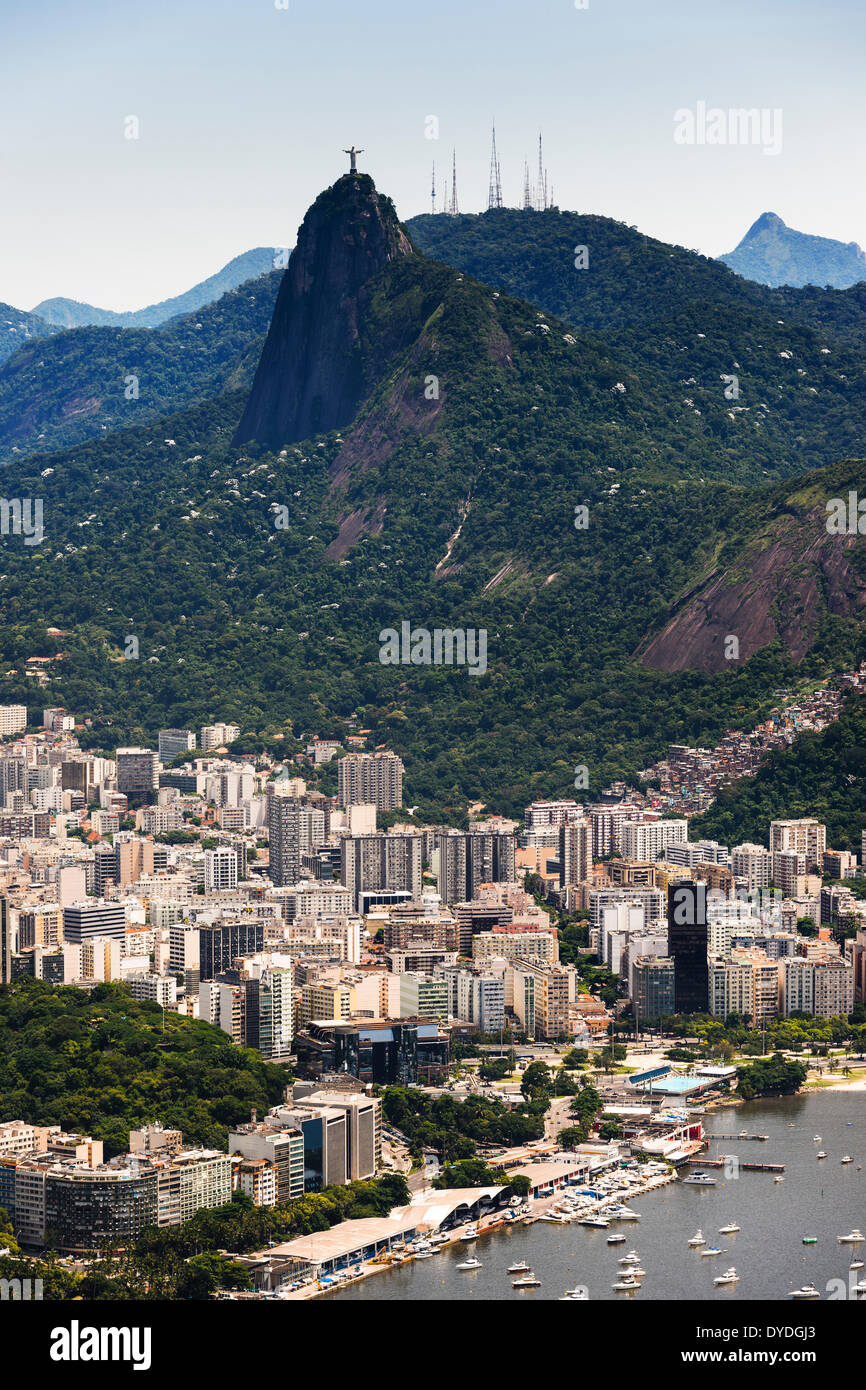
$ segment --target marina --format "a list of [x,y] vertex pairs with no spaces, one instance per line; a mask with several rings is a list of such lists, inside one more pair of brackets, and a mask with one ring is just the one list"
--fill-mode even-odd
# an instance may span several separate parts
[[[836,1092],[749,1102],[740,1109],[751,1121],[749,1129],[767,1133],[768,1159],[782,1163],[789,1179],[783,1188],[740,1162],[736,1179],[720,1173],[716,1187],[695,1187],[670,1179],[626,1200],[640,1213],[640,1224],[633,1227],[636,1249],[621,1257],[608,1242],[609,1231],[568,1220],[560,1225],[541,1220],[543,1203],[531,1203],[532,1216],[478,1235],[477,1249],[483,1268],[465,1277],[453,1272],[467,1247],[457,1243],[446,1246],[436,1260],[400,1265],[371,1280],[360,1279],[327,1297],[350,1299],[498,1300],[512,1298],[566,1301],[599,1300],[792,1300],[812,1284],[826,1300],[831,1279],[854,1299],[863,1297],[857,1271],[849,1268],[852,1257],[866,1247],[846,1240],[857,1235],[866,1197],[866,1184],[854,1165],[817,1165],[812,1135],[817,1131],[840,1151],[842,1130],[862,1111],[862,1095]],[[703,1244],[716,1245],[710,1234],[724,1234],[728,1260],[736,1260],[732,1279],[723,1251],[713,1259],[699,1259],[700,1246],[691,1246],[699,1220],[707,1237]],[[509,1262],[524,1260],[542,1285],[512,1292]],[[707,1139],[717,1138],[712,1126],[730,1131],[730,1111],[706,1116]],[[854,1157],[859,1146],[846,1136]],[[645,1277],[635,1277],[635,1268],[645,1271]],[[549,1207],[563,1199],[550,1197]]]

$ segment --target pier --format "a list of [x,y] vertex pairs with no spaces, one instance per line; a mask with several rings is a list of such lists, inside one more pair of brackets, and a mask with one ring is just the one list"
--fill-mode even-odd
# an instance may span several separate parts
[[[778,1173],[785,1172],[785,1163],[740,1162],[736,1160],[740,1169],[747,1171],[764,1171]],[[728,1158],[724,1157],[710,1159],[705,1157],[695,1158],[689,1158],[688,1163],[700,1169],[714,1169],[723,1168]],[[734,1158],[737,1156],[728,1156]]]

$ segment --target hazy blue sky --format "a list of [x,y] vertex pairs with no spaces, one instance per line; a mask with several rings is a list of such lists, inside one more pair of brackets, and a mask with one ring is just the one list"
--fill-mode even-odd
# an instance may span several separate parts
[[[182,291],[252,245],[291,245],[307,204],[345,168],[342,147],[353,142],[367,149],[360,163],[394,199],[402,218],[428,210],[431,160],[443,171],[456,144],[460,209],[474,212],[486,206],[491,118],[496,118],[506,202],[520,201],[524,157],[534,159],[539,127],[559,206],[619,217],[650,234],[716,255],[731,249],[760,212],[771,209],[800,230],[865,243],[866,2],[859,0],[590,0],[586,11],[565,0],[290,0],[285,10],[266,0],[0,0],[0,299],[22,309],[60,293],[116,309],[135,308]],[[712,107],[782,108],[784,146],[775,158],[756,146],[685,146],[674,143],[674,112],[703,101]],[[124,121],[133,114],[140,120],[140,139],[124,139]],[[440,139],[425,139],[425,117],[439,117]]]

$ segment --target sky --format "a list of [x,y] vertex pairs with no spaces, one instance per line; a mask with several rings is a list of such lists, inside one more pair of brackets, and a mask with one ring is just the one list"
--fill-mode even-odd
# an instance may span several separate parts
[[[345,145],[364,147],[359,164],[393,200],[403,220],[430,209],[431,164],[444,174],[456,146],[459,210],[486,208],[491,122],[496,121],[505,203],[521,202],[524,158],[536,163],[539,129],[558,206],[621,219],[650,235],[715,256],[732,249],[761,212],[774,211],[796,229],[866,245],[866,183],[863,152],[866,121],[866,4],[858,0],[609,0],[540,0],[138,0],[0,0],[0,300],[22,310],[59,295],[118,310],[135,309],[182,292],[253,246],[291,246],[308,204],[346,168]],[[699,102],[722,111],[746,107],[781,113],[781,150],[769,154],[761,144],[677,143],[675,112],[697,112]]]

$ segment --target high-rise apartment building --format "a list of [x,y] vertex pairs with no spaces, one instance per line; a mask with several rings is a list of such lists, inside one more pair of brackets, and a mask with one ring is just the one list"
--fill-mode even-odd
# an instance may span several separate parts
[[559,880],[560,886],[582,884],[592,876],[592,826],[588,818],[563,822],[559,829],[559,859],[560,867]]
[[799,818],[801,819],[776,820],[770,821],[770,851],[774,853],[779,852],[795,852],[805,858],[805,872],[811,872],[815,867],[820,874],[826,846],[826,827],[814,818]]
[[25,730],[27,723],[27,710],[25,705],[0,705],[0,737],[7,737]]
[[234,890],[238,885],[238,858],[234,850],[226,847],[205,850],[204,877],[205,893]]
[[374,804],[379,812],[391,811],[401,806],[403,797],[402,784],[404,766],[400,758],[392,752],[383,751],[370,754],[355,753],[346,755],[338,762],[338,799],[341,806],[346,807],[358,804]]
[[227,746],[237,740],[240,734],[240,728],[237,724],[223,723],[217,723],[210,726],[202,726],[200,732],[200,745],[203,752],[208,752],[220,747]]
[[351,892],[353,909],[357,910],[363,893],[372,890],[395,890],[409,892],[413,901],[420,899],[422,884],[422,837],[416,833],[379,834],[344,838],[341,843],[341,882]]
[[301,876],[300,867],[301,805],[293,798],[271,794],[268,801],[269,855],[270,861],[269,876],[275,886],[290,886],[298,883]]
[[145,801],[153,799],[153,794],[158,784],[158,757],[154,750],[137,747],[117,748],[116,754],[117,770],[117,789],[131,801]]
[[179,754],[196,750],[196,739],[193,731],[182,729],[165,729],[158,732],[158,754],[160,762],[166,765],[172,762]]

